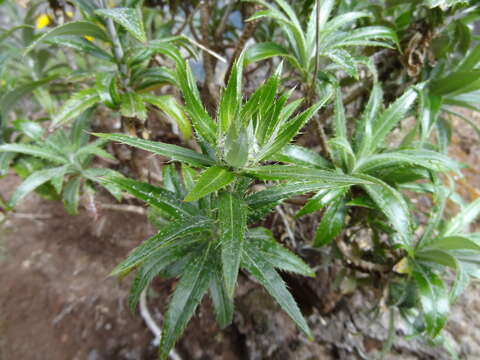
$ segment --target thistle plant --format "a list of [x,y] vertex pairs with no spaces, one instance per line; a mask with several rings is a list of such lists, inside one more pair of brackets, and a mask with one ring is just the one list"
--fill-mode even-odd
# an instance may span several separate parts
[[[182,163],[182,181],[174,175],[175,192],[131,180],[108,178],[106,183],[112,183],[140,198],[159,210],[170,220],[156,235],[131,252],[127,259],[114,270],[113,274],[124,275],[137,267],[137,276],[132,289],[131,304],[135,305],[142,289],[158,274],[162,275],[165,268],[175,269],[171,276],[181,277],[171,301],[164,321],[162,342],[160,348],[161,358],[165,358],[205,293],[209,288],[220,325],[226,326],[231,322],[235,287],[239,270],[243,269],[260,282],[305,333],[311,335],[307,324],[275,268],[312,276],[312,270],[298,258],[276,242],[268,230],[261,228],[248,229],[248,225],[256,222],[273,209],[279,201],[294,195],[321,189],[334,189],[369,181],[327,170],[312,170],[302,166],[264,165],[265,161],[272,159],[284,149],[303,126],[328,99],[323,99],[297,115],[291,116],[302,100],[288,102],[290,94],[278,92],[280,70],[268,80],[244,103],[242,89],[243,53],[237,61],[220,101],[217,119],[213,120],[203,107],[191,71],[173,47],[164,51],[176,60],[176,76],[185,100],[185,106],[202,149],[201,154],[175,145],[149,141],[118,134],[95,134],[101,138],[116,141],[149,151]],[[270,187],[265,190],[252,193],[249,189],[253,180],[291,180],[287,183]],[[293,157],[307,157],[304,153],[294,151]],[[307,177],[303,182],[295,181],[302,173]],[[203,169],[198,175],[190,166]]]

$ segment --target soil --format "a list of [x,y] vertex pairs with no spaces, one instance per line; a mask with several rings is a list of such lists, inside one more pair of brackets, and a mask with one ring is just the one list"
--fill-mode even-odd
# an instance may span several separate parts
[[[121,281],[107,276],[113,268],[134,247],[154,232],[143,215],[109,210],[100,210],[96,217],[84,209],[76,216],[68,216],[60,203],[45,200],[33,193],[23,201],[16,214],[8,215],[0,229],[0,360],[124,360],[143,360],[156,359],[156,347],[152,343],[153,337],[140,315],[131,313],[125,305],[131,278]],[[328,276],[322,269],[317,280],[308,284],[297,278],[285,278],[306,313],[315,335],[315,342],[304,338],[289,319],[260,287],[241,275],[236,298],[236,313],[233,325],[221,331],[215,323],[209,298],[203,302],[176,348],[183,359],[221,360],[262,359],[295,360],[334,359],[377,359],[387,338],[388,313],[375,322],[369,316],[368,296],[358,291],[349,296],[340,296],[328,287]],[[474,283],[456,305],[447,327],[446,336],[462,359],[480,359],[480,305],[478,284]],[[478,169],[480,158],[480,144],[472,131],[459,122],[455,122],[452,156],[473,166],[465,171],[465,181],[460,182],[461,192],[471,200],[479,196],[480,180]],[[418,340],[408,340],[398,335],[387,359],[448,359],[452,356],[442,347],[430,347]],[[148,297],[149,308],[158,323],[175,282],[156,281]],[[20,181],[12,174],[0,180],[0,193],[7,198]],[[96,202],[113,203],[113,199],[101,194]]]

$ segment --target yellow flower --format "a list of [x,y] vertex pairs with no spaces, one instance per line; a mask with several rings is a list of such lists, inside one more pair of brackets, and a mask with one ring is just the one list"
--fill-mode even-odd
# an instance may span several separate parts
[[72,19],[74,15],[73,12],[69,11],[66,11],[66,13],[67,17],[71,19],[71,17]]
[[94,38],[91,36],[85,35],[84,38],[89,41],[92,42],[93,42]]
[[39,16],[36,21],[36,27],[37,29],[41,29],[47,26],[51,23],[51,20],[49,16],[45,14],[43,14]]

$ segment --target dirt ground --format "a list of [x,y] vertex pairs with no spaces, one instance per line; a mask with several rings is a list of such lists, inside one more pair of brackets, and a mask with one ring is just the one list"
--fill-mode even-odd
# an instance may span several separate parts
[[[154,231],[142,215],[102,209],[97,220],[85,210],[77,216],[67,216],[61,204],[45,200],[36,195],[30,195],[23,201],[16,214],[9,215],[0,227],[0,360],[143,360],[156,359],[156,348],[152,344],[153,337],[138,314],[131,314],[126,305],[130,278],[121,281],[107,276],[113,267],[134,247]],[[366,314],[364,299],[358,294],[341,299],[332,306],[327,315],[313,306],[309,311],[309,320],[315,334],[315,341],[310,342],[299,334],[293,323],[277,307],[261,288],[241,274],[236,301],[237,310],[233,326],[221,331],[215,323],[209,299],[204,301],[176,348],[183,359],[221,360],[259,359],[298,360],[333,359],[372,359],[377,357],[386,338],[385,320],[373,323]],[[480,359],[480,304],[478,284],[474,284],[455,306],[446,334],[462,359]],[[462,190],[466,197],[476,198],[480,187],[480,145],[472,130],[455,122],[456,133],[452,155],[472,166],[465,170],[466,178]],[[446,349],[429,347],[419,341],[396,337],[392,353],[385,359],[451,359]],[[157,281],[149,295],[149,307],[158,323],[174,283]],[[7,198],[19,182],[17,178],[10,175],[0,180],[0,193]],[[298,301],[302,299],[302,283],[296,280],[289,283]],[[315,296],[320,302],[326,297],[325,286],[320,278]],[[101,195],[97,201],[107,203],[114,201]]]

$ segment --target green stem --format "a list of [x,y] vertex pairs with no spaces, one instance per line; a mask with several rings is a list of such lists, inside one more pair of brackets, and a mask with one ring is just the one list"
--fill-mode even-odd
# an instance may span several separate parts
[[[113,49],[114,56],[117,63],[117,65],[122,76],[122,86],[126,87],[128,76],[128,71],[125,63],[124,62],[124,52],[113,21],[110,17],[106,19],[106,24],[108,32],[112,41]],[[100,5],[101,3],[102,8],[106,8],[105,0],[100,0]]]

